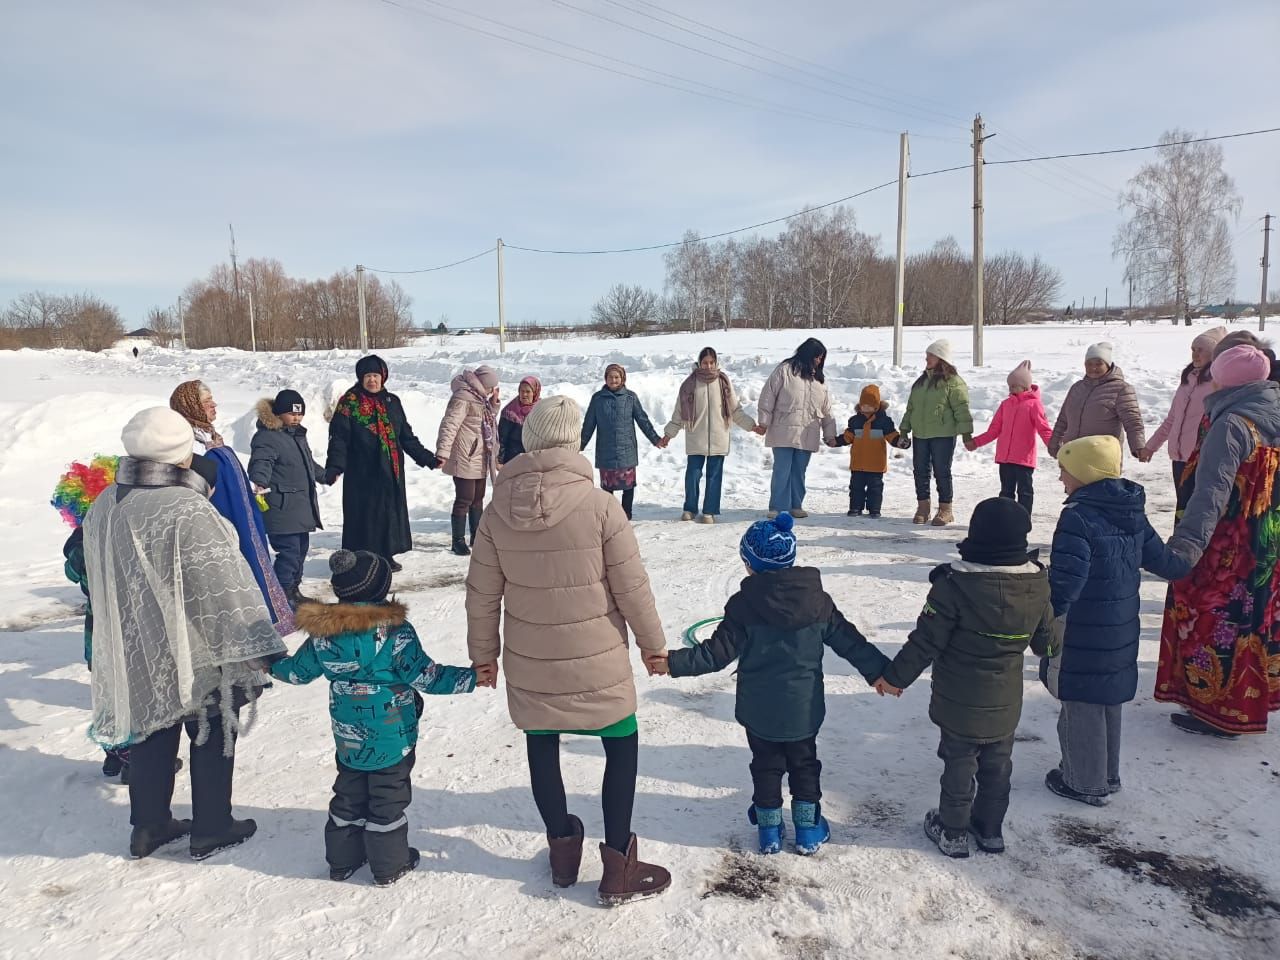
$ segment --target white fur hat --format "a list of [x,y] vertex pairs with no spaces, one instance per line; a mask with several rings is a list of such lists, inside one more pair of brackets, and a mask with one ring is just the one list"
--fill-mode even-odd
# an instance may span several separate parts
[[952,355],[952,347],[950,341],[946,339],[940,339],[926,347],[926,354],[932,355],[949,364],[953,364]]
[[191,426],[183,416],[166,407],[152,407],[138,412],[124,427],[121,437],[124,448],[128,456],[138,459],[176,465],[184,463],[193,453],[194,434]]

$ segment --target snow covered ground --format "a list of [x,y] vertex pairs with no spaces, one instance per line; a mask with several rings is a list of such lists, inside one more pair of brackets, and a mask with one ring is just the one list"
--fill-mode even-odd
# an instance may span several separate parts
[[[89,700],[76,590],[61,577],[62,524],[46,500],[67,462],[119,451],[119,429],[136,409],[165,401],[176,382],[198,376],[214,388],[225,436],[247,456],[254,400],[289,385],[307,397],[312,446],[324,458],[324,405],[353,380],[354,353],[266,354],[150,351],[141,356],[65,352],[0,354],[0,660],[0,909],[6,921],[0,956],[329,958],[379,954],[530,957],[1047,958],[1263,958],[1280,950],[1280,754],[1275,733],[1230,744],[1180,735],[1151,698],[1163,586],[1144,582],[1140,697],[1125,710],[1124,791],[1105,809],[1078,808],[1047,793],[1041,779],[1056,761],[1055,708],[1029,663],[1005,855],[946,861],[922,837],[921,815],[937,801],[937,732],[927,719],[928,683],[923,679],[899,700],[877,698],[842,660],[828,658],[828,718],[819,742],[833,842],[814,858],[756,856],[745,812],[751,795],[746,744],[734,717],[731,673],[686,682],[646,678],[636,659],[642,744],[635,824],[643,855],[671,868],[675,884],[665,897],[610,912],[594,905],[600,864],[589,844],[580,885],[562,893],[551,886],[541,825],[528,790],[521,737],[508,721],[503,691],[429,700],[418,752],[410,841],[425,853],[420,871],[386,891],[372,888],[365,872],[342,886],[327,880],[321,834],[333,771],[324,684],[270,691],[237,754],[236,812],[257,818],[260,832],[246,845],[195,865],[180,844],[144,861],[127,862],[127,791],[99,776],[100,752],[85,738]],[[973,504],[998,490],[991,449],[956,455],[956,527],[913,529],[910,459],[896,456],[887,481],[885,520],[847,519],[848,450],[821,452],[809,471],[811,519],[799,524],[801,562],[818,566],[842,610],[891,656],[915,622],[932,565],[951,557]],[[484,360],[500,366],[506,398],[527,373],[585,404],[608,362],[620,362],[659,430],[672,411],[678,386],[703,344],[713,344],[751,411],[767,374],[807,333],[734,331],[633,340],[515,343],[501,359],[492,340],[472,335],[385,353],[414,429],[431,447],[453,372]],[[989,329],[986,368],[968,369],[969,331],[907,330],[908,370],[890,368],[888,330],[825,331],[828,378],[842,425],[865,382],[877,381],[897,418],[928,341],[951,336],[981,425],[1006,394],[1005,373],[1030,356],[1052,420],[1092,341],[1110,338],[1152,431],[1166,411],[1195,330],[1146,325]],[[635,526],[673,647],[687,624],[719,612],[741,577],[736,540],[766,504],[768,455],[758,437],[735,431],[720,525],[680,524],[684,444],[642,451]],[[396,584],[431,655],[445,662],[465,663],[464,561],[446,552],[449,478],[410,467],[409,492],[416,546]],[[598,744],[566,740],[565,783],[591,837],[600,837]],[[326,531],[314,537],[305,590],[326,596],[327,556],[339,543],[341,493],[321,492]],[[1127,475],[1147,485],[1152,522],[1167,534],[1174,502],[1164,453],[1149,465],[1127,463]],[[1062,498],[1053,463],[1042,453],[1033,541],[1046,545]],[[180,777],[174,811],[184,816],[190,793]]]

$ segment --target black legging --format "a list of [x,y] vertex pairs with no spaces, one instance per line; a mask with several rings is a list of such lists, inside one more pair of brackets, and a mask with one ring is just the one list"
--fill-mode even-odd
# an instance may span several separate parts
[[[638,735],[634,733],[626,737],[601,737],[606,757],[602,796],[606,844],[625,854],[630,840],[638,757]],[[560,769],[559,734],[526,734],[527,753],[534,799],[550,837],[563,837],[571,835],[565,790]]]
[[633,506],[635,494],[635,487],[622,491],[621,501],[625,514],[629,520],[632,518]]
[[472,508],[482,509],[486,488],[486,479],[482,478],[477,480],[454,477],[455,499],[451,514],[458,516],[466,516]]

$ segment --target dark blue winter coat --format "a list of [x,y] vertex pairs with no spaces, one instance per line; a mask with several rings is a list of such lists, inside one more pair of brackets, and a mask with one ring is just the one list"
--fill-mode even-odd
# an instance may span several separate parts
[[594,394],[585,413],[580,447],[584,449],[596,433],[595,465],[597,469],[628,469],[638,465],[638,448],[635,433],[636,425],[654,445],[661,439],[643,408],[637,395],[624,387],[615,392],[605,386]]
[[1065,629],[1060,656],[1041,661],[1040,677],[1053,695],[1062,700],[1115,706],[1132,700],[1137,690],[1137,662],[1140,628],[1140,568],[1162,577],[1173,580],[1189,572],[1185,563],[1172,554],[1151,526],[1145,514],[1145,491],[1140,485],[1125,479],[1105,479],[1079,489],[1067,499],[1053,537],[1049,576],[1054,617],[1065,618]]

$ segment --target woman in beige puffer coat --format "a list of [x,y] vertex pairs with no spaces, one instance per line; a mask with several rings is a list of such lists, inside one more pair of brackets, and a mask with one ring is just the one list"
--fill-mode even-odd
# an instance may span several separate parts
[[454,478],[455,499],[451,515],[452,553],[463,556],[469,555],[466,537],[468,526],[473,543],[481,516],[488,478],[496,473],[499,442],[497,424],[499,406],[498,373],[486,364],[453,377],[451,385],[453,393],[439,427],[436,456],[442,471]]
[[806,493],[805,476],[810,459],[823,442],[835,440],[836,432],[830,397],[825,383],[824,368],[827,348],[816,338],[807,338],[793,356],[778,366],[766,381],[757,404],[759,425],[766,428],[765,443],[774,452],[768,516],[772,518],[782,511],[789,511],[793,517],[804,518],[809,515],[802,508]]
[[567,396],[541,399],[525,420],[522,434],[526,453],[504,466],[496,481],[493,499],[478,528],[467,580],[468,649],[475,664],[496,664],[501,653],[511,720],[525,733],[533,796],[547,829],[553,880],[559,887],[576,883],[584,836],[582,820],[569,813],[559,763],[559,737],[567,733],[600,737],[607,755],[602,794],[606,841],[599,846],[605,871],[598,890],[601,902],[611,904],[659,893],[671,883],[665,869],[638,861],[631,821],[637,765],[636,693],[626,637],[629,625],[646,657],[665,654],[666,641],[634,533],[617,499],[594,485],[591,465],[579,452],[583,415]]
[[1112,344],[1101,342],[1089,347],[1086,354],[1085,376],[1070,388],[1059,413],[1048,447],[1049,454],[1056,457],[1061,447],[1074,440],[1085,436],[1110,435],[1122,441],[1127,434],[1130,449],[1135,457],[1140,456],[1146,443],[1145,429],[1136,394],[1132,386],[1124,380],[1123,373],[1112,361]]

